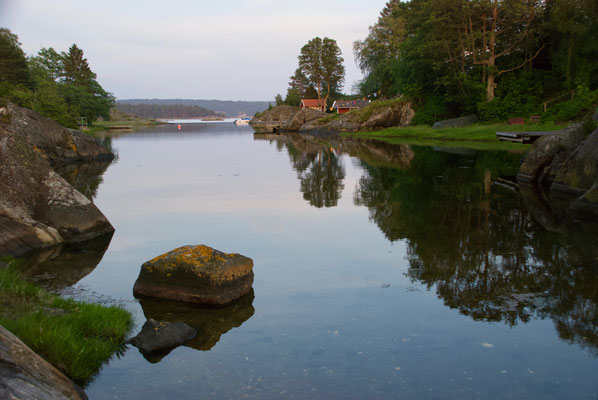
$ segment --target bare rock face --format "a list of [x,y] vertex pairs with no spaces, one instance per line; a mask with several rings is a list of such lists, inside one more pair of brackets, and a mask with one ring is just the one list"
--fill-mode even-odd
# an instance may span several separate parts
[[281,105],[265,111],[258,116],[253,118],[250,122],[250,124],[257,122],[286,121],[292,117],[301,108],[293,106]]
[[0,250],[1,254],[19,255],[32,250],[48,247],[62,243],[72,243],[84,241],[114,231],[113,227],[91,201],[75,189],[54,171],[53,167],[75,162],[113,159],[113,154],[91,138],[79,132],[67,129],[55,122],[39,115],[32,111],[9,104],[4,110],[10,117],[0,124]]
[[253,262],[250,258],[237,254],[228,254],[203,245],[192,246],[188,245],[176,249],[155,258],[143,264],[138,278],[132,291],[136,297],[155,297],[201,304],[226,304],[249,292],[252,288],[253,278]]
[[536,141],[524,159],[517,176],[518,181],[522,183],[530,183],[548,189],[553,193],[559,193],[570,196],[574,196],[574,200],[571,204],[571,209],[584,213],[598,214],[598,128],[588,135],[581,124],[577,124],[570,127],[545,136]]
[[549,186],[554,180],[561,165],[580,144],[584,138],[583,128],[580,124],[576,124],[569,127],[544,136],[534,142],[531,148],[526,155],[520,168],[517,177],[518,181],[532,183],[545,186]]
[[347,132],[371,131],[393,127],[408,126],[415,114],[409,102],[397,100],[392,101],[378,102],[373,102],[364,108],[347,113],[339,115],[335,118],[326,118],[309,122],[301,127],[299,131],[302,133],[324,133]]
[[309,122],[325,117],[326,115],[324,112],[307,108],[305,108],[300,110],[293,114],[281,128],[281,131],[288,131],[293,132],[297,131],[304,125]]
[[63,374],[35,353],[15,336],[0,325],[0,398],[20,400],[31,399],[47,400],[56,399],[87,399],[87,395]]

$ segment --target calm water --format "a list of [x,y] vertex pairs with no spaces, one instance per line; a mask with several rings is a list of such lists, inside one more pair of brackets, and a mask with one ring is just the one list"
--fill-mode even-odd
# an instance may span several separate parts
[[[119,301],[135,314],[137,333],[146,318],[187,322],[200,332],[196,339],[162,357],[144,358],[134,346],[109,362],[86,389],[91,399],[203,398],[226,399],[378,399],[407,398],[430,399],[493,398],[547,399],[596,398],[598,394],[598,230],[593,222],[565,215],[560,199],[547,199],[529,190],[513,191],[501,179],[515,174],[522,154],[341,141],[324,144],[297,136],[254,135],[251,128],[224,124],[185,124],[180,131],[169,125],[113,136],[110,141],[120,157],[110,165],[100,164],[62,173],[93,199],[117,229],[110,243],[97,241],[75,251],[45,255],[46,283],[73,295],[104,301]],[[223,309],[204,309],[183,304],[134,299],[131,291],[143,261],[185,244],[206,244],[223,251],[241,253],[254,259],[254,293]]]

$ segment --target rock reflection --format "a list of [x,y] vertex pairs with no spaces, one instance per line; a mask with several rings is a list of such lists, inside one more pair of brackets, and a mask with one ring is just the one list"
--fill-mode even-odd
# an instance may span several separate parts
[[112,239],[112,233],[84,242],[75,244],[67,244],[61,245],[31,253],[21,259],[20,267],[26,277],[53,291],[58,291],[67,287],[74,285],[94,270],[102,259]]
[[[240,327],[246,321],[253,316],[255,311],[253,306],[254,294],[253,289],[250,293],[227,305],[220,307],[208,307],[181,302],[148,298],[139,299],[145,318],[159,321],[176,322],[182,322],[197,330],[197,336],[183,345],[203,352],[213,348],[220,339],[222,335],[234,328]],[[165,352],[143,355],[151,362],[158,362],[169,353],[172,349]]]
[[91,200],[95,197],[99,186],[103,181],[102,176],[112,161],[105,162],[93,162],[82,164],[71,164],[57,168],[56,172],[63,177],[66,181]]
[[562,340],[589,347],[593,353],[598,353],[598,226],[590,221],[577,221],[558,211],[565,208],[557,201],[548,202],[523,188],[521,194],[491,183],[500,175],[513,175],[520,156],[501,152],[479,152],[471,155],[435,151],[431,148],[414,148],[414,156],[409,168],[380,167],[363,161],[364,174],[357,185],[354,202],[368,208],[372,219],[390,241],[403,240],[407,243],[411,278],[434,288],[445,304],[476,320],[503,321],[510,325],[536,318],[551,317]]

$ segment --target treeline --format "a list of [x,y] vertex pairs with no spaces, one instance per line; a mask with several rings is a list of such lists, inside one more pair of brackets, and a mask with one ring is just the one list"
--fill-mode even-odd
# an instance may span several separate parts
[[151,118],[178,119],[196,118],[200,117],[217,116],[224,116],[224,114],[217,113],[211,110],[195,105],[173,104],[131,104],[119,102],[116,105],[117,109],[126,113],[142,117]]
[[30,108],[49,118],[53,119],[67,127],[77,128],[79,118],[85,118],[89,124],[101,117],[108,120],[110,108],[114,103],[114,97],[100,86],[96,79],[96,74],[92,72],[82,50],[74,44],[65,52],[58,52],[52,48],[42,48],[34,57],[26,57],[16,35],[5,28],[0,28],[0,98],[6,98],[23,107]]
[[386,5],[366,38],[353,44],[356,59],[365,76],[359,87],[362,96],[375,94],[390,98],[402,95],[411,99],[417,108],[416,123],[429,123],[439,119],[467,114],[476,114],[484,120],[495,120],[543,112],[543,103],[562,95],[561,101],[549,102],[549,115],[554,119],[566,120],[587,112],[598,100],[598,41],[594,40],[598,34],[598,2],[594,0],[413,0],[406,2],[391,0]]
[[257,112],[261,112],[269,107],[270,103],[266,101],[244,101],[222,100],[183,99],[125,99],[116,101],[119,104],[150,104],[173,105],[177,104],[186,105],[194,105],[202,107],[206,109],[232,117],[245,114],[246,115],[253,115]]

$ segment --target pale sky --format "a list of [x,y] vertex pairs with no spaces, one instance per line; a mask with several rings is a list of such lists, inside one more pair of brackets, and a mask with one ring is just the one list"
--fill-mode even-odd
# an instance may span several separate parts
[[118,98],[173,98],[239,100],[272,100],[277,93],[285,95],[289,79],[297,67],[297,57],[302,46],[315,36],[329,37],[337,41],[345,59],[346,74],[345,91],[350,93],[354,82],[362,78],[353,56],[352,43],[366,36],[370,25],[374,24],[387,0],[307,0],[293,1],[271,0],[161,0],[0,0],[0,26],[8,28],[17,35],[26,54],[33,55],[42,47],[52,47],[58,51],[65,51],[73,42],[81,47],[93,71],[97,73],[99,83]]

